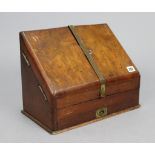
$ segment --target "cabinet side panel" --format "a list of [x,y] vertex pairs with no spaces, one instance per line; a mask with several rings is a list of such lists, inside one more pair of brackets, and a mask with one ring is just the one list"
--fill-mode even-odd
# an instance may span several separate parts
[[41,92],[38,87],[39,83],[33,72],[31,67],[28,67],[25,61],[21,50],[21,67],[22,81],[22,85],[23,103],[23,111],[27,113],[33,117],[35,119],[48,128],[52,130],[53,130],[53,127],[51,118],[52,112],[51,114],[51,109],[48,102],[45,101],[44,98],[43,94]]

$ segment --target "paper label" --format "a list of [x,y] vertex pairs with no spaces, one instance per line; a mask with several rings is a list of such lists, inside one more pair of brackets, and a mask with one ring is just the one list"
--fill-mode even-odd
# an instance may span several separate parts
[[132,72],[136,71],[134,67],[132,66],[128,66],[127,68],[128,72]]

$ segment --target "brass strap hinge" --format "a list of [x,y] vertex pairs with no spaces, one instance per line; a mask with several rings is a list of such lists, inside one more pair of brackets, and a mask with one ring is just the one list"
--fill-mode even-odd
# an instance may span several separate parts
[[76,40],[82,50],[86,57],[88,61],[92,67],[94,71],[98,77],[101,85],[100,88],[100,96],[103,97],[105,96],[105,83],[106,81],[102,73],[98,67],[96,63],[92,54],[92,51],[85,46],[85,45],[78,34],[75,30],[75,27],[73,25],[69,25],[69,28]]

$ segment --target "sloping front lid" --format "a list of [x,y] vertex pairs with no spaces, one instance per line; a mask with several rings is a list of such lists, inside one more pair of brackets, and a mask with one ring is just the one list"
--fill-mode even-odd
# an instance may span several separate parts
[[[68,27],[61,27],[63,28],[58,28],[43,30],[31,31],[23,32],[22,35],[26,43],[28,47],[29,45],[31,56],[32,54],[35,60],[44,71],[44,74],[41,76],[47,76],[44,78],[48,78],[47,83],[52,95],[57,98],[57,107],[62,108],[85,101],[99,98],[99,94],[100,84],[99,80],[73,35]],[[77,26],[75,27],[77,32],[87,48],[91,49],[94,58],[97,65],[100,69],[104,76],[106,80],[106,95],[109,95],[135,89],[139,87],[139,74],[137,69],[124,50],[110,29],[106,24],[99,24],[97,25],[91,25]]]

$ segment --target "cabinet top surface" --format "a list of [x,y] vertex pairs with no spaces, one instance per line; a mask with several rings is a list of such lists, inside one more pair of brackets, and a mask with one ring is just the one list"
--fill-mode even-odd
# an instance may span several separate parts
[[[42,30],[30,31],[22,32],[23,37],[26,44],[29,48],[29,50],[34,59],[39,66],[41,70],[49,81],[49,86],[53,93],[57,93],[65,90],[69,90],[73,88],[79,87],[93,83],[99,82],[99,80],[80,47],[71,32],[68,27],[61,27],[63,28],[58,28]],[[83,41],[87,48],[91,49],[94,58],[97,65],[103,74],[105,78],[107,83],[121,79],[126,79],[134,77],[138,72],[135,66],[122,47],[110,29],[107,24],[100,24],[96,25],[89,25],[75,26],[75,30]],[[132,67],[128,66],[134,66]],[[135,69],[135,71],[132,70]]]

